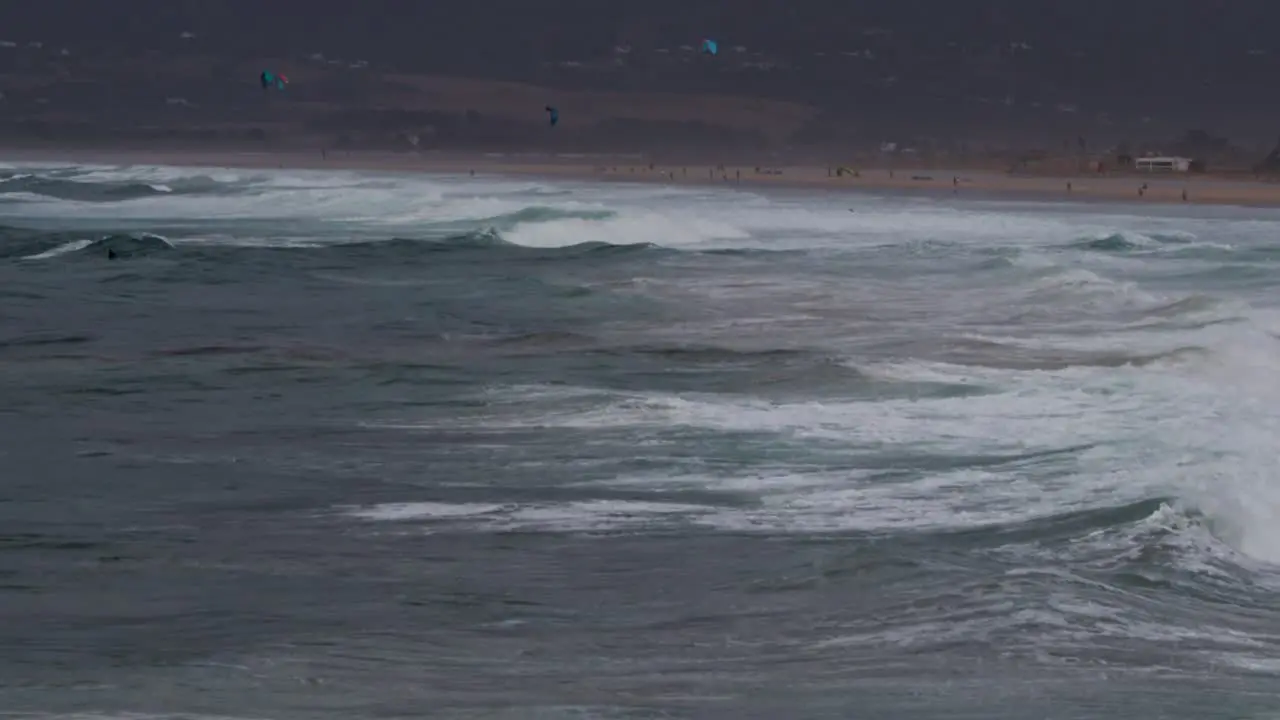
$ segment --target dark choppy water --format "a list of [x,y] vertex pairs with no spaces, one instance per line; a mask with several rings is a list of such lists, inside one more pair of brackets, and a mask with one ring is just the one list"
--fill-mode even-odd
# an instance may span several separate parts
[[466,179],[59,166],[10,168],[0,187],[0,711],[28,718],[1280,718],[1280,391],[1276,304],[1279,212],[1040,205],[744,193]]

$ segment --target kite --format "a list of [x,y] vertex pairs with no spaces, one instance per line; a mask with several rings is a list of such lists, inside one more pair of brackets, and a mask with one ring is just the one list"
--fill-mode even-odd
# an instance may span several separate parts
[[709,39],[703,39],[701,46],[702,53],[703,52],[713,56],[718,54],[718,45],[716,41]]
[[263,70],[260,75],[260,82],[263,89],[266,90],[273,86],[280,90],[284,90],[289,81],[286,76],[273,74],[269,71]]
[[559,116],[559,110],[549,105],[545,107],[545,111],[549,113],[549,124],[553,127],[558,124]]

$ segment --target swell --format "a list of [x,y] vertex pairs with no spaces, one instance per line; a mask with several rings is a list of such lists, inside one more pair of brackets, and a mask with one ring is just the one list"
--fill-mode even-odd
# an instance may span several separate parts
[[616,217],[617,213],[611,210],[578,210],[564,209],[547,206],[535,205],[512,212],[480,219],[475,222],[499,231],[508,231],[523,223],[536,223],[560,220],[578,220],[597,221],[608,220]]
[[941,531],[935,534],[938,538],[945,537],[951,542],[962,542],[991,547],[1013,544],[1046,543],[1065,543],[1094,532],[1134,526],[1153,515],[1173,499],[1165,497],[1155,497],[1136,501],[1120,505],[1069,511],[1033,519],[966,529]]
[[0,225],[0,259],[48,259],[56,257],[103,256],[109,247],[119,254],[135,256],[173,250],[186,255],[233,259],[238,256],[301,254],[327,259],[376,260],[434,259],[446,255],[504,255],[511,258],[557,260],[618,258],[639,255],[683,254],[713,257],[761,257],[782,255],[802,257],[811,254],[805,250],[778,250],[753,248],[700,250],[667,247],[658,242],[613,243],[605,241],[588,241],[556,247],[532,247],[507,240],[503,232],[494,228],[448,233],[435,237],[393,237],[382,239],[323,240],[275,242],[269,237],[210,243],[201,240],[193,243],[180,232],[125,232],[101,230],[44,231]]
[[[493,367],[514,367],[541,382],[568,383],[619,392],[691,393],[739,396],[746,392],[755,397],[781,401],[816,398],[882,400],[894,398],[943,398],[968,396],[990,392],[990,388],[977,383],[958,383],[887,378],[856,366],[843,357],[822,348],[737,347],[704,343],[621,342],[605,337],[567,330],[533,330],[457,338],[453,341],[467,346],[468,357],[499,363]],[[602,366],[613,370],[603,376],[599,371]]]
[[0,245],[0,259],[46,260],[60,257],[135,258],[172,251],[176,248],[168,238],[152,233],[124,233],[90,234],[75,232],[33,233],[6,233],[10,228],[0,228],[0,232],[9,235]]
[[78,180],[59,173],[26,174],[11,173],[6,176],[0,176],[0,201],[22,200],[26,197],[35,196],[64,201],[98,203],[119,202],[161,196],[178,196],[234,193],[238,189],[231,184],[219,182],[206,176],[194,176],[163,182],[150,183],[127,180],[116,181],[94,180]]
[[1104,351],[1073,350],[1065,348],[1044,349],[1019,346],[1015,344],[980,338],[962,337],[942,340],[914,340],[882,346],[882,349],[924,357],[959,366],[971,366],[1005,370],[1032,371],[1058,371],[1076,367],[1113,368],[1134,367],[1139,368],[1166,362],[1176,362],[1201,359],[1211,354],[1211,348],[1188,345],[1160,351],[1137,353],[1114,350]]
[[1195,235],[1172,232],[1160,233],[1142,233],[1126,231],[1081,238],[1063,245],[1063,249],[1120,256],[1161,254],[1170,257],[1193,259],[1205,259],[1230,256],[1237,251],[1229,244],[1199,239]]
[[1114,505],[1066,511],[1021,521],[971,528],[927,533],[904,542],[995,552],[998,556],[1012,552],[1023,556],[1029,550],[1041,558],[1070,558],[1070,568],[1047,564],[1032,565],[1019,572],[1024,575],[1053,575],[1072,582],[1097,584],[1103,590],[1115,593],[1157,594],[1161,602],[1185,606],[1208,602],[1243,610],[1249,607],[1270,611],[1269,593],[1258,595],[1258,586],[1273,570],[1241,553],[1220,520],[1186,499],[1175,496],[1154,496]]
[[50,260],[83,257],[106,257],[108,249],[119,258],[136,257],[163,252],[175,252],[212,259],[305,253],[317,259],[354,261],[436,259],[443,255],[484,256],[489,259],[499,256],[524,259],[597,259],[664,250],[653,243],[616,244],[600,241],[591,241],[554,248],[529,247],[506,241],[501,232],[490,229],[426,238],[395,237],[376,240],[322,241],[281,246],[228,243],[183,243],[182,236],[172,237],[149,232],[127,233],[105,231],[60,231],[48,232],[12,227],[0,227],[0,259]]
[[448,236],[443,238],[393,238],[389,240],[357,241],[338,243],[315,248],[319,253],[369,257],[374,256],[410,257],[448,253],[498,252],[509,254],[542,255],[554,258],[581,256],[624,255],[660,250],[658,245],[651,243],[637,243],[617,244],[601,241],[591,241],[554,248],[539,248],[524,246],[508,241],[500,231],[489,229]]

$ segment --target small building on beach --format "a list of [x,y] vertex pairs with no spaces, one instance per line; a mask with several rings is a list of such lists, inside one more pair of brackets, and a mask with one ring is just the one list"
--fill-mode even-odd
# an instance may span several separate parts
[[1136,171],[1156,173],[1162,172],[1173,173],[1186,173],[1191,171],[1193,161],[1189,158],[1179,157],[1143,157],[1135,159],[1134,164]]

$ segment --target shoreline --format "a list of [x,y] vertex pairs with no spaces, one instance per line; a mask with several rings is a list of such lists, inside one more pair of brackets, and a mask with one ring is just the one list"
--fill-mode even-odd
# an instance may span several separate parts
[[341,151],[258,150],[106,149],[0,148],[0,162],[141,165],[235,169],[317,170],[542,178],[576,182],[617,182],[734,189],[765,188],[861,193],[884,191],[921,191],[935,196],[1032,201],[1153,203],[1258,207],[1280,207],[1280,183],[1206,175],[1056,175],[1014,174],[987,169],[878,167],[851,168],[858,176],[836,175],[836,169],[813,165],[747,166],[695,164],[667,165],[646,163],[639,154],[547,156],[492,153]]

